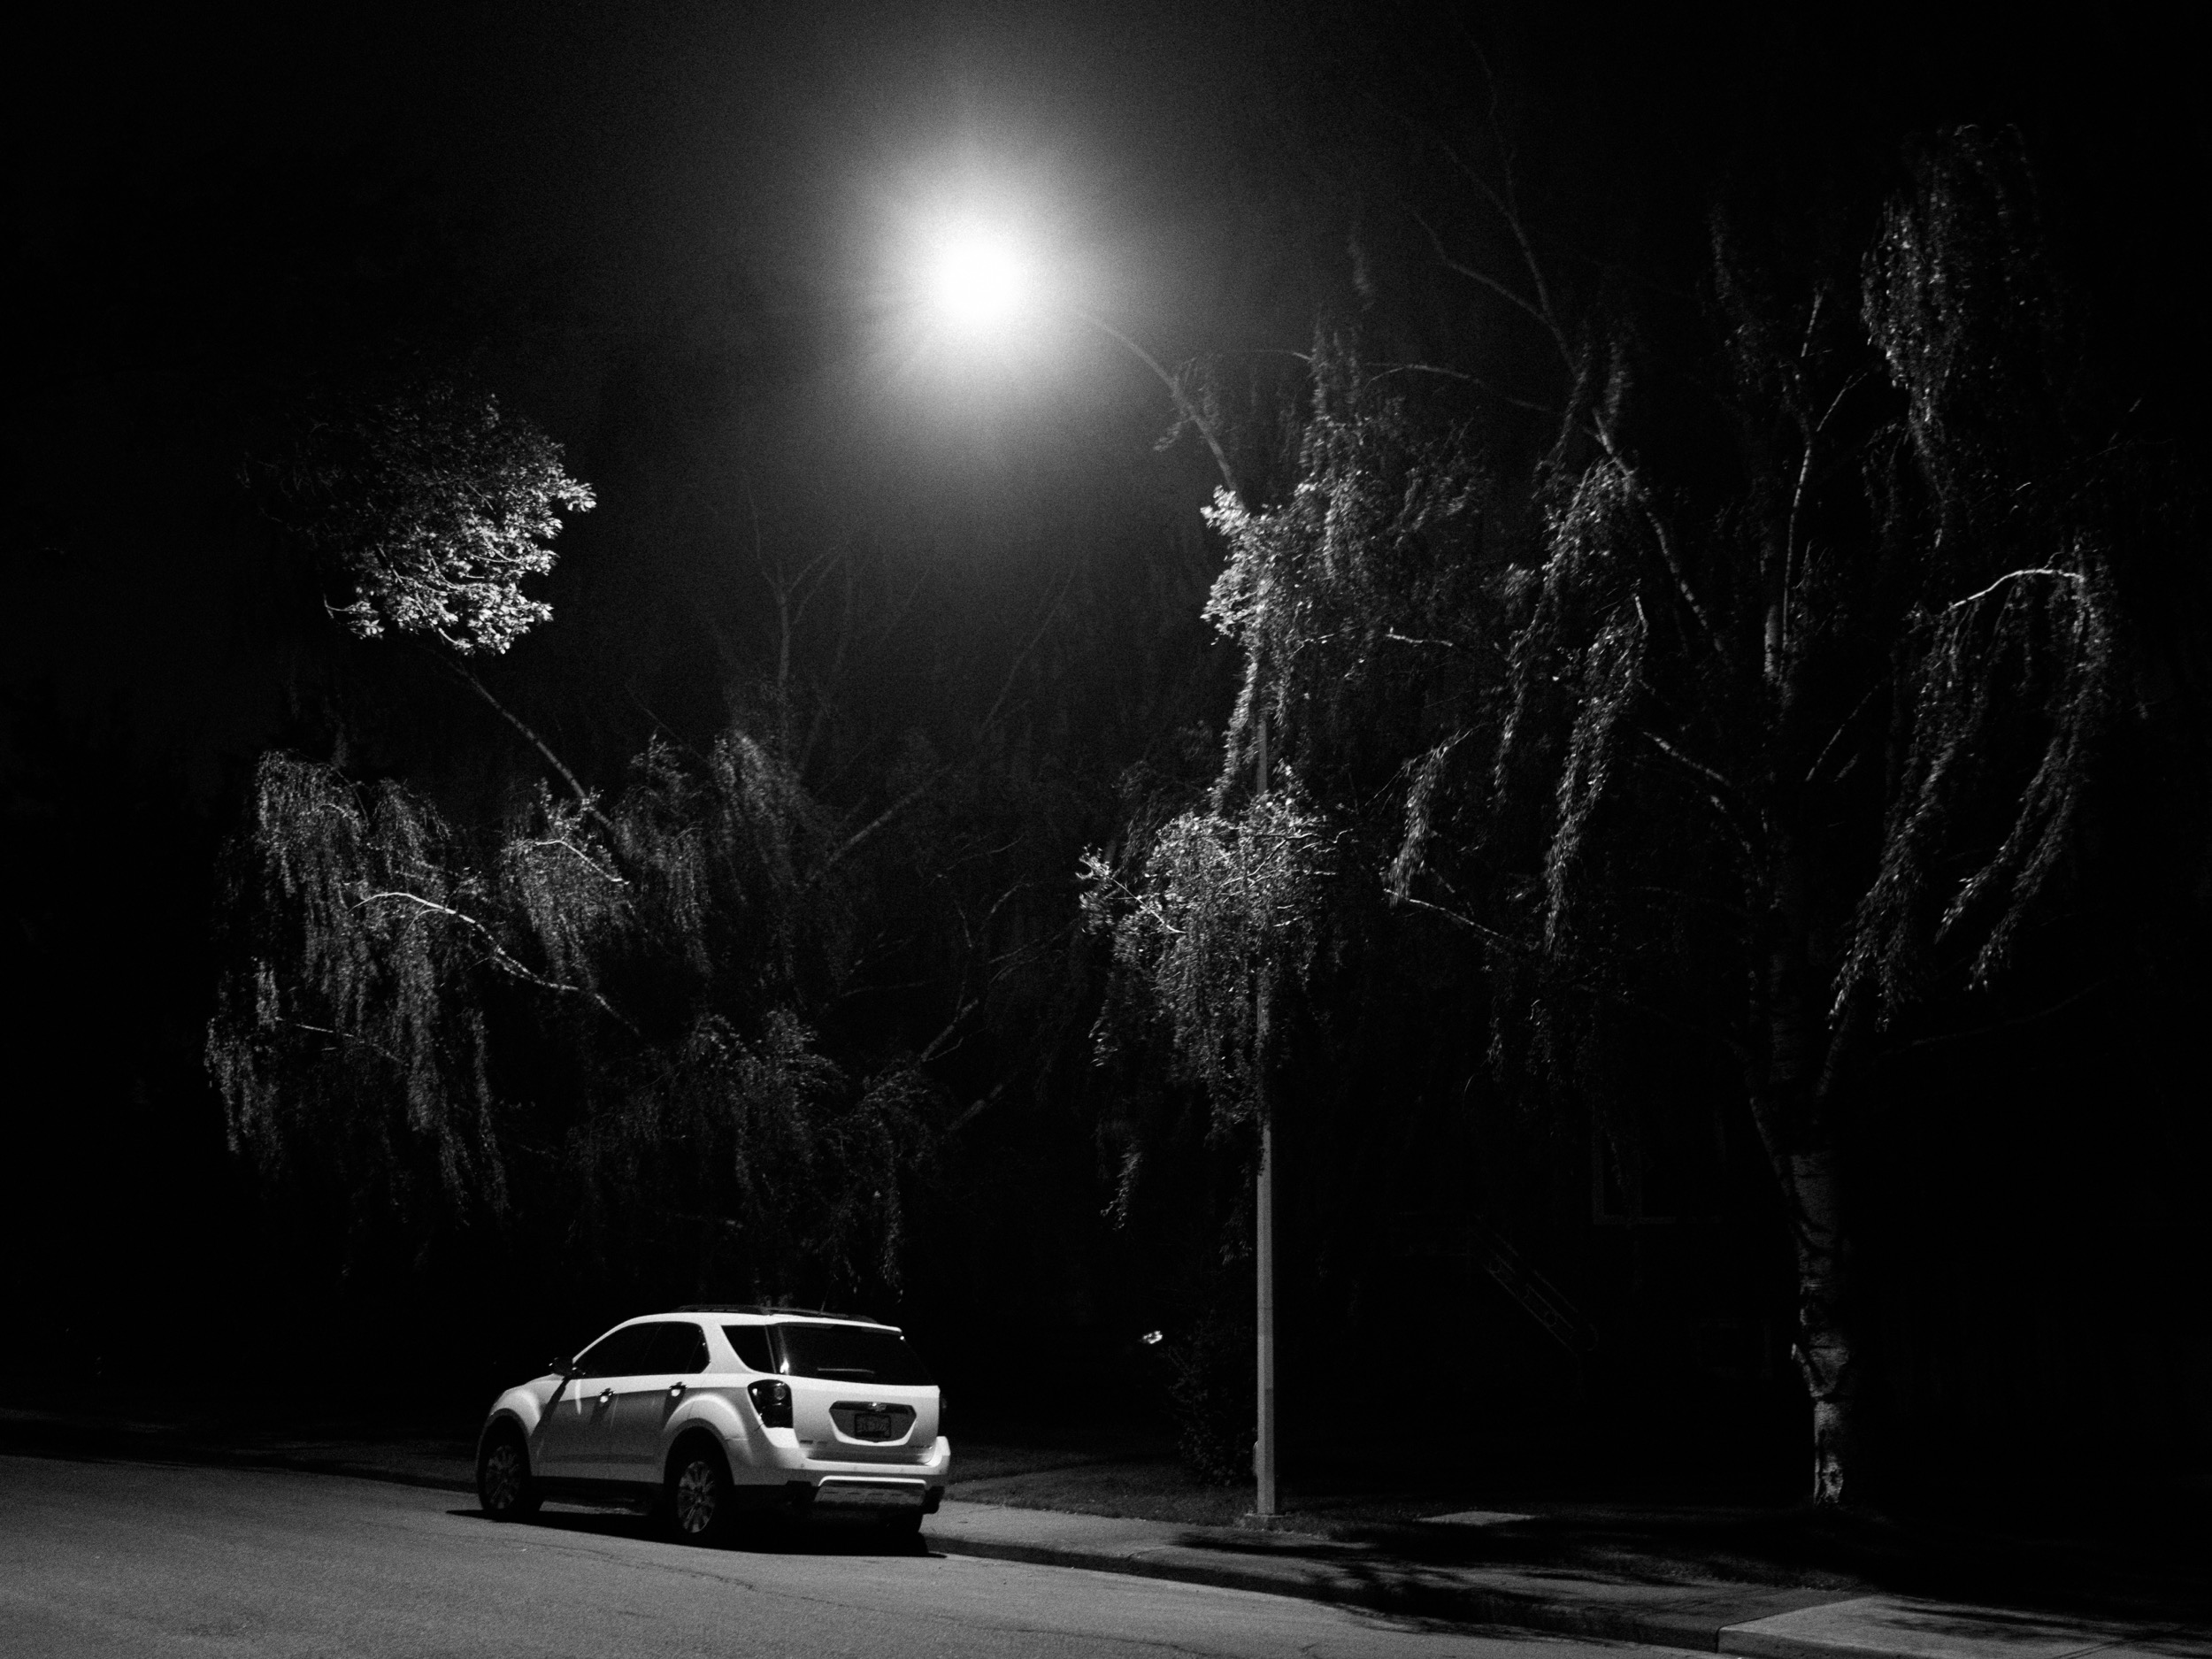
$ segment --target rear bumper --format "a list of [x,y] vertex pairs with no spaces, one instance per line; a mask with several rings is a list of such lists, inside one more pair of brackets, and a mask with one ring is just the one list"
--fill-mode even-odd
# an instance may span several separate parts
[[794,1482],[789,1487],[795,1501],[817,1510],[920,1510],[925,1513],[934,1512],[942,1500],[943,1487],[916,1478],[872,1476],[865,1477],[827,1476],[816,1482]]
[[944,1496],[944,1486],[910,1478],[827,1476],[818,1479],[795,1479],[772,1485],[751,1483],[736,1486],[732,1495],[740,1507],[752,1512],[884,1514],[903,1512],[936,1513]]
[[[790,1495],[804,1490],[806,1497],[789,1501],[861,1506],[892,1502],[921,1503],[931,1512],[953,1479],[949,1442],[941,1437],[923,1459],[902,1463],[862,1462],[810,1456],[807,1448],[796,1445],[732,1445],[730,1461],[733,1485],[743,1490],[760,1489]],[[880,1494],[902,1494],[895,1501]]]

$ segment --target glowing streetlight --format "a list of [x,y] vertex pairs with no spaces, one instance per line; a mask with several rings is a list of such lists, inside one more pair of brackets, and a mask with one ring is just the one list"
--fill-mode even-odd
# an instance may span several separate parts
[[1027,309],[1034,288],[1028,261],[1018,243],[1010,234],[979,227],[966,227],[944,238],[938,245],[926,273],[925,287],[931,307],[964,334],[1001,329]]

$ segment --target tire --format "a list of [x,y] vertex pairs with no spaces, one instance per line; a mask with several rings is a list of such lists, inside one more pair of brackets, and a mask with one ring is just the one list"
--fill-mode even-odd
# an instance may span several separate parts
[[507,1424],[488,1437],[479,1455],[477,1485],[481,1509],[488,1517],[500,1521],[520,1520],[536,1513],[543,1501],[530,1473],[526,1443],[518,1430]]
[[880,1517],[880,1524],[885,1532],[897,1539],[918,1540],[924,1517],[921,1509],[893,1511]]
[[668,1467],[664,1511],[668,1531],[680,1541],[704,1543],[721,1542],[731,1535],[737,1509],[726,1461],[720,1449],[703,1439],[695,1439],[680,1444]]

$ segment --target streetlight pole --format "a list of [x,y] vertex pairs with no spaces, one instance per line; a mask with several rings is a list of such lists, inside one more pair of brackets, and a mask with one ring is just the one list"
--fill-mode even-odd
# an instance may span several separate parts
[[[1260,1143],[1256,1187],[1256,1432],[1254,1456],[1256,1487],[1255,1518],[1264,1525],[1279,1514],[1275,1357],[1275,1314],[1274,1164],[1272,1123],[1266,1059],[1271,1010],[1271,975],[1263,956],[1259,966],[1255,1025],[1254,1079]],[[1263,799],[1270,787],[1269,733],[1265,711],[1259,710],[1256,762],[1257,795]]]

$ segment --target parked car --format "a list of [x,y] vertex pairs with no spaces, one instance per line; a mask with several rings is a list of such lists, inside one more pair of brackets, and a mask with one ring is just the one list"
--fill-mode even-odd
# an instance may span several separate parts
[[898,1328],[856,1316],[735,1304],[693,1304],[620,1324],[573,1357],[552,1361],[546,1374],[506,1391],[493,1404],[479,1441],[478,1474],[482,1509],[495,1519],[521,1518],[548,1499],[641,1508],[663,1516],[680,1537],[703,1540],[726,1532],[744,1517],[838,1509],[873,1511],[888,1528],[911,1533],[937,1509],[952,1479],[942,1396],[922,1360]]

